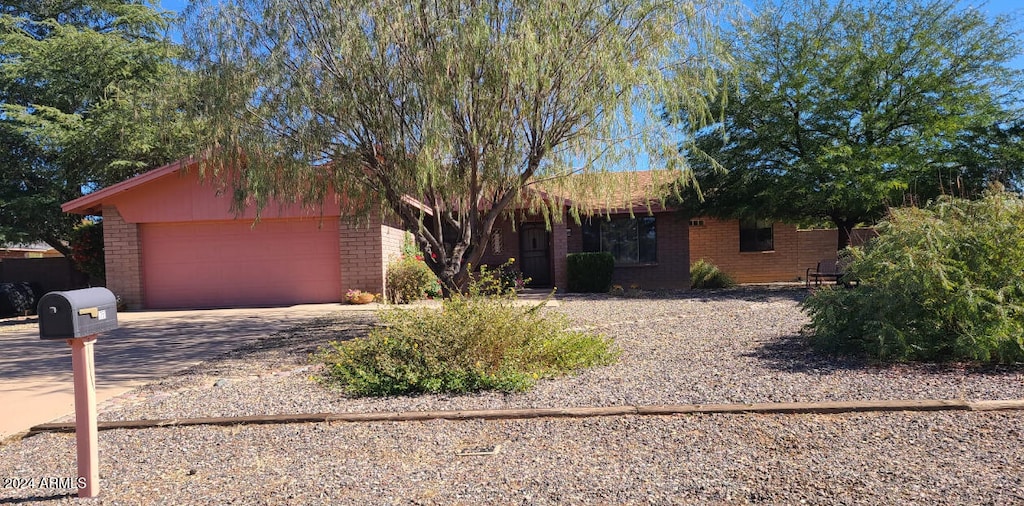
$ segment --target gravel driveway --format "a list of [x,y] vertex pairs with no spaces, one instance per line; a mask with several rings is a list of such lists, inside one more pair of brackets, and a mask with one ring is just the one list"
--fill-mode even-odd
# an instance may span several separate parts
[[[1024,504],[1024,411],[994,412],[878,413],[830,415],[704,415],[491,421],[305,424],[225,427],[175,427],[100,432],[102,504],[748,504]],[[865,361],[815,356],[806,349],[798,332],[807,320],[796,305],[804,290],[745,289],[634,299],[567,295],[558,309],[579,324],[613,337],[623,352],[618,363],[567,378],[544,382],[527,394],[349,399],[309,380],[318,371],[307,355],[329,340],[362,335],[374,320],[357,315],[317,320],[102,404],[100,420],[116,420],[296,413],[755,402],[903,399],[1024,399],[1024,368],[977,368],[961,365],[873,365]],[[39,478],[75,476],[74,439],[72,434],[41,434],[0,447],[0,503],[26,501],[47,504],[72,502],[69,489],[38,487]]]

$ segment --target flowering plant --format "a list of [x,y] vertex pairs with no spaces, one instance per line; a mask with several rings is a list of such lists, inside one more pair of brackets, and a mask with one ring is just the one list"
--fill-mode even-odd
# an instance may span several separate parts
[[80,271],[90,276],[91,280],[102,280],[105,276],[104,244],[102,222],[83,222],[72,231],[70,243],[71,253],[71,259]]
[[366,298],[370,301],[376,300],[379,296],[379,295],[366,292],[356,289],[349,289],[346,293],[345,297],[348,302],[360,301],[364,301]]

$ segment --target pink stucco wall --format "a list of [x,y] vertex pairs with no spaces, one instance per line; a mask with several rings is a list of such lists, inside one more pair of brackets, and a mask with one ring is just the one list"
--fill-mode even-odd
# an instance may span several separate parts
[[[250,208],[240,215],[231,211],[231,190],[224,185],[209,181],[201,181],[195,169],[184,172],[175,172],[111,197],[103,203],[117,207],[122,218],[129,223],[157,223],[241,219],[252,220],[256,217],[255,208]],[[320,210],[311,210],[295,204],[270,204],[262,212],[262,218],[312,218],[321,216]],[[329,200],[324,206],[322,216],[327,217],[337,217],[341,213],[337,201]]]

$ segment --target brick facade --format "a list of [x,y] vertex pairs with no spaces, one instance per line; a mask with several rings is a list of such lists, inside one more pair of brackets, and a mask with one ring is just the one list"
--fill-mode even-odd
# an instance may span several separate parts
[[[700,225],[690,227],[690,220],[674,212],[656,213],[657,262],[643,265],[617,265],[612,282],[627,287],[634,284],[646,289],[685,288],[689,286],[689,264],[702,258],[712,262],[740,283],[791,281],[802,279],[807,268],[814,268],[819,260],[836,257],[837,232],[833,229],[797,230],[795,225],[780,223],[773,224],[774,250],[762,252],[739,252],[739,224],[737,220],[721,220],[713,218],[699,218]],[[406,233],[396,224],[382,223],[378,216],[357,224],[338,220],[338,236],[341,252],[338,265],[341,275],[341,299],[347,290],[354,289],[385,294],[386,266],[400,255]],[[106,252],[107,286],[132,309],[143,308],[143,294],[142,249],[138,225],[126,222],[115,207],[103,207]],[[564,293],[567,287],[566,255],[583,250],[582,227],[564,216],[562,222],[551,224],[549,249],[550,265],[554,286]],[[484,265],[500,265],[510,258],[518,258],[520,253],[519,230],[508,219],[495,224],[495,232],[501,239],[488,239],[488,250],[483,259]],[[872,236],[871,230],[855,230],[851,237],[855,245]]]
[[[657,262],[643,265],[617,265],[613,275],[613,283],[627,286],[635,284],[643,288],[659,289],[664,288],[685,288],[689,286],[689,251],[687,227],[689,222],[673,212],[655,213]],[[570,218],[564,216],[561,223],[551,223],[550,250],[552,277],[555,286],[561,294],[567,290],[568,281],[566,254],[583,252],[582,228]],[[488,243],[488,250],[483,259],[484,265],[502,265],[508,258],[519,258],[520,249],[518,227],[513,227],[512,221],[504,220],[495,225],[494,233],[500,235],[501,252],[495,251],[493,238]],[[618,217],[628,215],[612,215]]]
[[137,224],[125,222],[116,207],[104,206],[103,211],[104,243],[106,275],[106,287],[119,296],[129,309],[139,309],[143,307],[143,278],[141,258],[142,251]]
[[837,250],[838,234],[837,229],[809,229],[798,231],[799,255],[797,269],[798,276],[803,280],[808,269],[814,270],[817,266],[818,262],[822,260],[832,260],[838,258]]
[[[500,219],[494,224],[491,237],[489,237],[486,251],[481,260],[482,264],[493,267],[500,265],[510,258],[520,259],[520,245],[518,231],[513,225],[512,220]],[[493,238],[496,234],[497,239]]]
[[552,285],[563,293],[567,291],[568,283],[568,277],[566,256],[570,251],[570,229],[567,225],[570,223],[567,219],[566,213],[563,211],[562,215],[558,223],[552,223],[550,236],[551,240],[550,255],[552,278]]
[[349,289],[356,289],[368,292],[385,294],[386,267],[389,261],[399,256],[405,235],[404,231],[389,224],[383,224],[378,216],[373,216],[369,221],[356,224],[339,220],[340,257],[339,264],[341,271],[342,297]]
[[[375,293],[385,293],[385,270],[388,260],[399,257],[405,234],[400,228],[381,223],[379,217],[357,225],[338,220],[338,230],[341,252],[338,265],[341,272],[342,291],[339,295],[339,300],[343,300],[344,292],[352,288]],[[106,286],[123,300],[129,309],[140,309],[144,307],[142,260],[143,254],[138,225],[125,222],[115,206],[103,207],[105,260],[107,273]]]
[[[804,280],[808,268],[816,268],[818,261],[837,258],[838,233],[836,229],[814,229],[798,230],[796,225],[779,222],[773,223],[773,238],[774,250],[761,252],[739,252],[739,221],[701,217],[693,219],[703,225],[690,227],[690,263],[703,259],[713,263],[739,283],[754,283]],[[858,246],[874,235],[873,229],[855,229],[851,234],[851,243]]]
[[797,229],[795,225],[778,222],[773,224],[773,238],[774,250],[755,252],[740,252],[740,240],[739,221],[704,217],[695,219],[703,224],[689,227],[690,255],[691,263],[703,259],[713,263],[739,283],[751,283],[785,281],[797,281],[799,250]]

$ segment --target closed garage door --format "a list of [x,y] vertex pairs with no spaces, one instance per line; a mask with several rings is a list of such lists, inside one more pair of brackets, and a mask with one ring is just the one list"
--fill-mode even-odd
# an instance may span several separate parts
[[339,241],[337,220],[315,220],[263,220],[253,228],[251,221],[145,224],[140,225],[145,303],[148,308],[186,308],[286,305],[302,303],[337,302],[341,299]]

